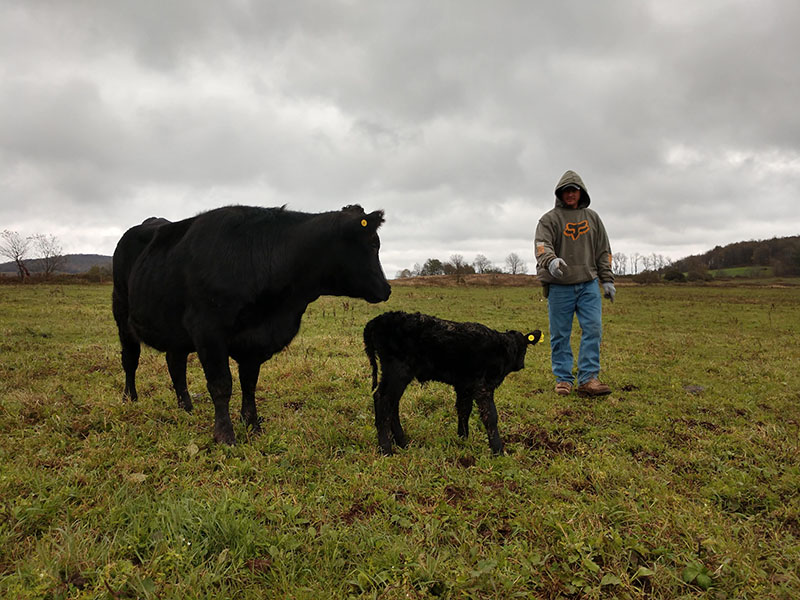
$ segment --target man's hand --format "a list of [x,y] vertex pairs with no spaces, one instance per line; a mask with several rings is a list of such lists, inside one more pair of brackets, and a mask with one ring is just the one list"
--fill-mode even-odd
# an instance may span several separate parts
[[561,278],[564,274],[561,268],[567,266],[566,262],[562,259],[557,257],[550,262],[548,266],[548,270],[551,275],[555,278]]
[[613,304],[616,292],[614,284],[610,282],[605,282],[601,284],[604,291],[604,297],[608,298]]

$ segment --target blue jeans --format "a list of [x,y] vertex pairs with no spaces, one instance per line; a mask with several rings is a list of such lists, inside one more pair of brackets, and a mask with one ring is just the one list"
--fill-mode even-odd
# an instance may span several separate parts
[[578,360],[578,386],[599,376],[600,368],[599,356],[602,331],[602,299],[597,279],[588,282],[572,285],[551,284],[549,289],[548,306],[550,333],[552,370],[557,380],[573,383],[573,355],[570,343],[574,315],[576,315],[582,331]]

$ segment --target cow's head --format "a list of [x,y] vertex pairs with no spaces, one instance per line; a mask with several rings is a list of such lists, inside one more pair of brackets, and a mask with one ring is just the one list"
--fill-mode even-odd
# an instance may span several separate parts
[[510,371],[518,371],[523,369],[527,346],[536,344],[540,341],[542,334],[540,330],[535,330],[529,333],[523,334],[517,331],[510,331],[506,332],[511,341],[509,347]]
[[340,215],[340,223],[336,252],[338,253],[334,275],[334,286],[338,294],[362,298],[371,303],[386,301],[391,293],[391,288],[385,277],[379,258],[380,240],[377,230],[384,221],[384,212],[380,210],[367,214],[359,205],[351,205],[343,208]]

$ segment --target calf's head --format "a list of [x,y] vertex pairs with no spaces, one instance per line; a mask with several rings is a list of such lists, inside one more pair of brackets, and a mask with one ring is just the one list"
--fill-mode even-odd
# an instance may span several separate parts
[[522,370],[524,367],[524,361],[527,349],[529,345],[535,345],[540,341],[542,334],[540,330],[535,330],[527,334],[523,334],[517,331],[509,331],[505,333],[509,339],[509,343],[507,347],[509,360],[510,372]]
[[338,294],[361,298],[371,303],[385,302],[391,294],[391,287],[384,274],[379,258],[380,240],[377,230],[384,221],[384,214],[381,209],[368,214],[358,205],[344,207],[341,212],[340,233],[337,237],[337,247],[331,250],[336,253],[336,265],[333,275],[333,285]]

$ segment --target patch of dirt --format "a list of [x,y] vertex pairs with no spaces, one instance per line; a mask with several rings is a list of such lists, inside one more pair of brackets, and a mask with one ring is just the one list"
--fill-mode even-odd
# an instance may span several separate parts
[[348,510],[339,517],[345,522],[348,526],[358,520],[364,519],[376,514],[377,510],[375,502],[367,503],[361,500],[357,500]]
[[460,457],[456,460],[456,464],[461,467],[465,468],[469,468],[475,466],[476,462],[476,457],[470,455]]
[[255,574],[260,573],[265,573],[269,571],[272,565],[272,560],[269,558],[256,558],[254,559],[250,559],[245,562],[245,566],[249,569],[251,573]]
[[444,495],[445,499],[448,504],[459,504],[465,500],[468,495],[468,491],[461,488],[448,483],[444,490]]
[[506,436],[506,441],[510,443],[518,443],[529,449],[543,449],[553,454],[569,453],[575,451],[575,444],[570,440],[553,437],[543,428],[536,426],[531,426],[520,431],[514,432]]
[[708,431],[712,431],[713,432],[717,431],[721,428],[714,423],[707,421],[699,421],[695,419],[684,417],[679,418],[675,418],[671,420],[673,424],[680,423],[685,425],[690,428],[695,428],[699,427]]

